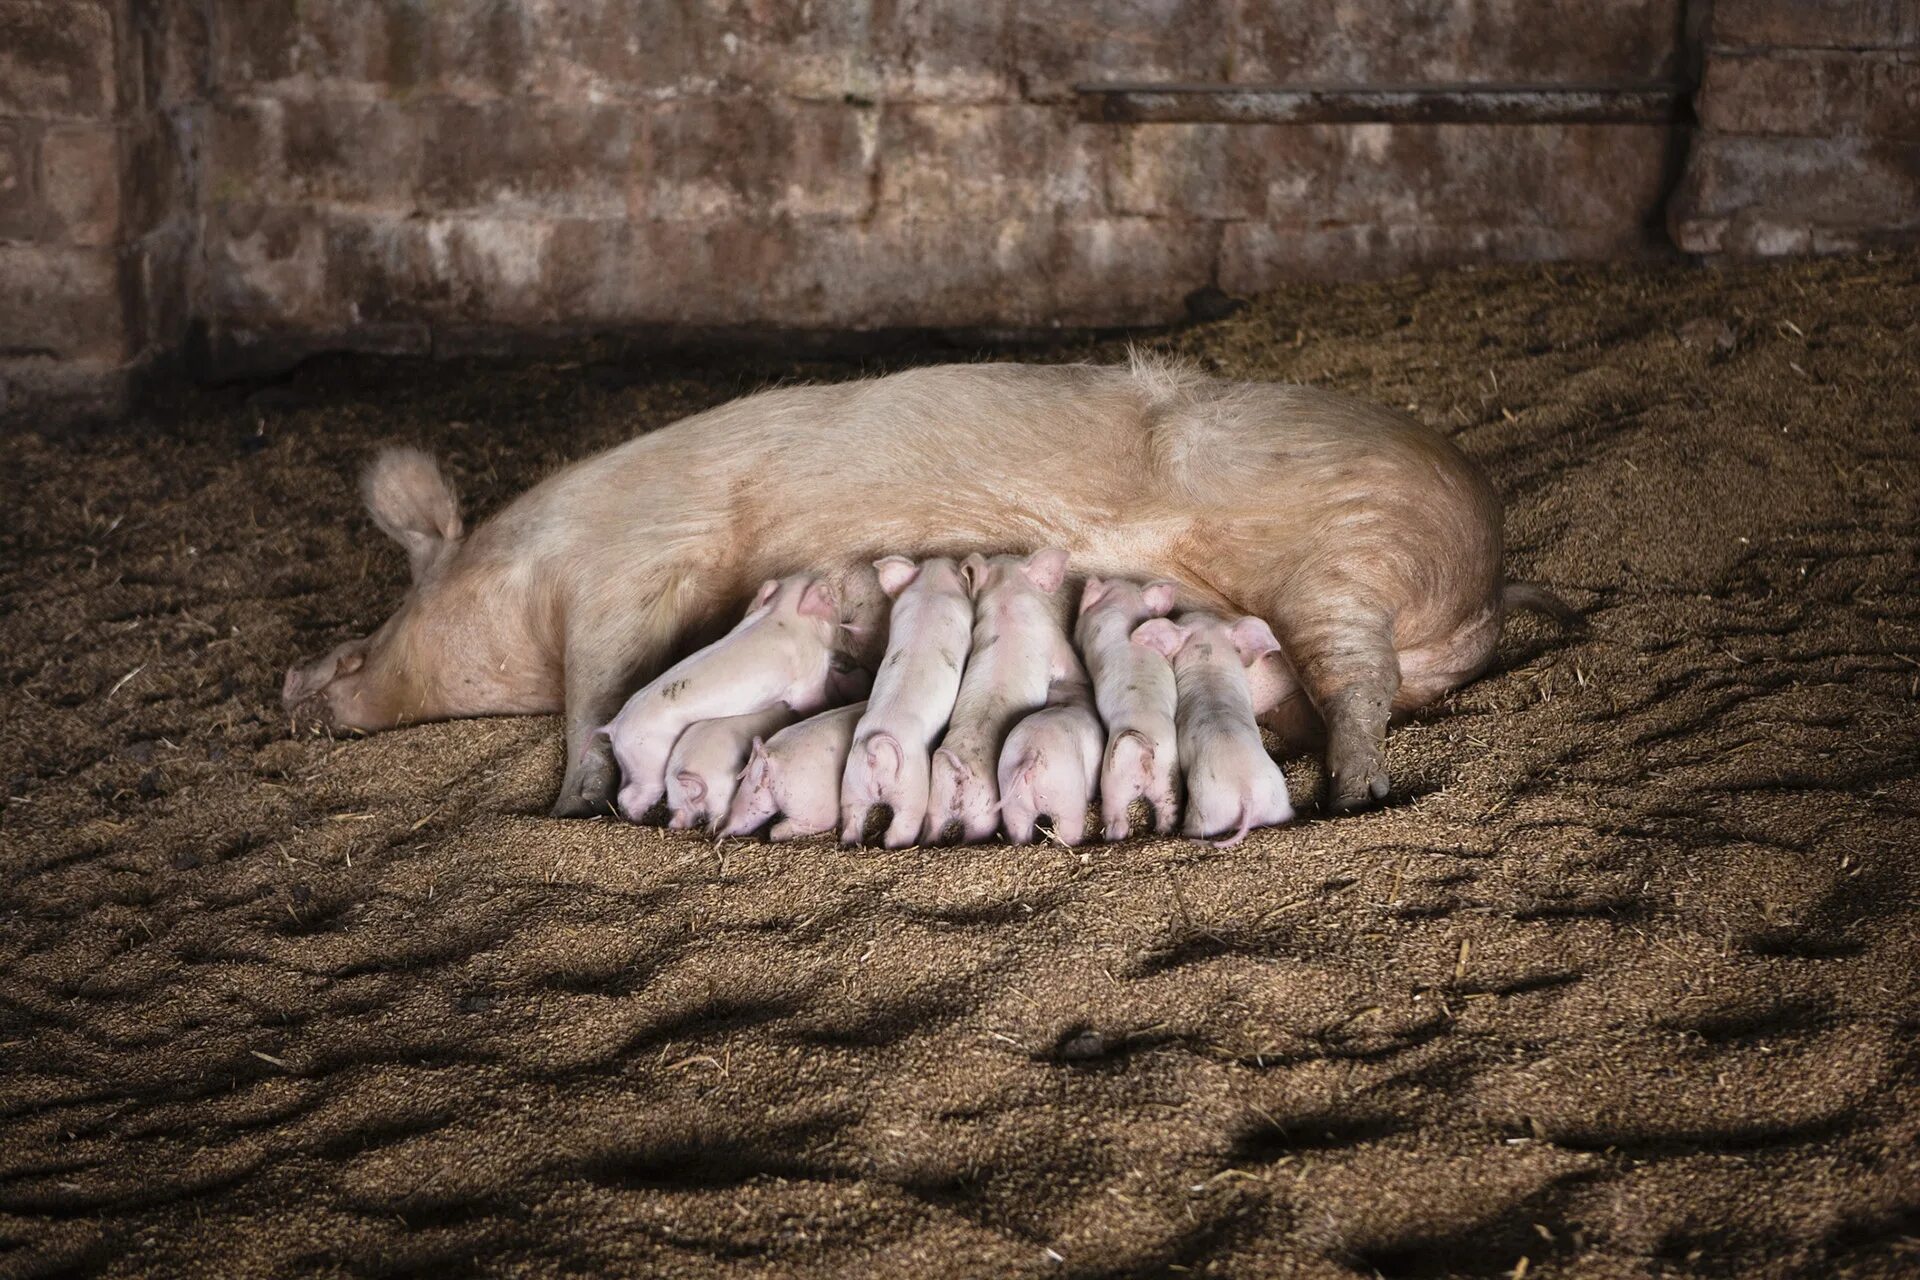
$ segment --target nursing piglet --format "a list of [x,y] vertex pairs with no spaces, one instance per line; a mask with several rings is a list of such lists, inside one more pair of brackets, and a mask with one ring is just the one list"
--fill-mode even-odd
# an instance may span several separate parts
[[622,776],[617,807],[631,821],[639,821],[665,793],[667,758],[683,732],[696,722],[757,712],[781,703],[800,716],[827,706],[851,665],[841,651],[845,632],[834,590],[818,576],[801,575],[764,582],[741,622],[722,639],[680,661],[632,696],[605,729]]
[[1051,684],[1080,670],[1065,629],[1061,590],[1067,563],[1066,551],[1048,548],[1028,556],[968,557],[961,569],[975,599],[971,654],[962,678],[947,732],[932,760],[923,843],[938,843],[951,825],[958,823],[966,843],[990,839],[998,825],[997,763],[1006,736],[1017,722],[1046,703]]
[[1215,843],[1224,848],[1240,841],[1252,827],[1282,825],[1294,816],[1284,775],[1265,749],[1256,724],[1246,669],[1279,647],[1269,625],[1255,617],[1243,617],[1230,624],[1211,614],[1188,611],[1176,621],[1160,617],[1144,623],[1133,632],[1133,642],[1151,648],[1171,661],[1176,680],[1179,753],[1186,786],[1187,810],[1183,833],[1192,838],[1224,837]]
[[1015,844],[1031,844],[1036,836],[1036,820],[1043,814],[1050,818],[1054,837],[1069,847],[1084,841],[1088,809],[1098,783],[1106,737],[1085,673],[1079,670],[1052,685],[1047,706],[1021,720],[1009,734],[999,760],[998,771],[1002,821],[1008,838]]
[[1177,779],[1179,766],[1175,719],[1177,702],[1175,676],[1166,658],[1146,646],[1130,643],[1134,631],[1145,621],[1166,616],[1173,606],[1175,585],[1164,580],[1142,587],[1128,580],[1089,578],[1083,587],[1075,638],[1093,681],[1095,700],[1108,737],[1098,781],[1104,838],[1117,841],[1130,835],[1130,805],[1144,796],[1152,808],[1155,831],[1172,832],[1178,819]]
[[818,714],[782,730],[768,740],[754,739],[748,762],[727,815],[723,835],[747,835],[779,813],[783,817],[769,832],[771,840],[780,841],[832,831],[839,815],[839,786],[856,726],[868,706],[864,701]]
[[784,703],[754,713],[698,722],[686,729],[674,746],[666,764],[665,795],[669,813],[668,828],[682,830],[702,825],[717,826],[727,813],[753,743],[777,733],[795,720],[795,713]]
[[918,564],[897,555],[874,562],[882,588],[893,599],[887,652],[875,678],[867,709],[858,726],[841,784],[842,842],[858,843],[873,805],[887,805],[892,813],[883,840],[888,848],[906,847],[919,837],[927,808],[931,752],[954,708],[972,638],[973,602],[957,565],[949,558],[931,558]]

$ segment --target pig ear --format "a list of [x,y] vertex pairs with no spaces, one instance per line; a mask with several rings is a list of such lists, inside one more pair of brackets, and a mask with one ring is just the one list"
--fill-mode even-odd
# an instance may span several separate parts
[[1258,617],[1245,616],[1238,619],[1229,630],[1229,635],[1242,660],[1243,666],[1250,666],[1268,653],[1279,651],[1281,647],[1269,624]]
[[1088,577],[1085,582],[1078,608],[1078,614],[1083,615],[1089,610],[1097,605],[1107,592],[1107,584],[1097,577]]
[[964,586],[969,596],[977,596],[990,567],[985,557],[978,553],[968,555],[960,567],[960,575]]
[[760,609],[766,606],[778,592],[781,583],[776,579],[768,579],[761,585],[749,607],[748,612]]
[[463,527],[454,491],[432,458],[417,448],[392,446],[381,451],[362,475],[360,492],[377,526],[406,550],[413,580],[418,581],[462,537]]
[[1068,552],[1059,548],[1048,548],[1037,552],[1029,557],[1024,567],[1026,575],[1037,590],[1047,593],[1057,591],[1063,583],[1068,562]]
[[1155,618],[1142,623],[1131,634],[1131,642],[1151,649],[1171,660],[1185,644],[1187,637],[1186,629],[1179,624],[1165,618]]
[[906,557],[888,556],[873,562],[883,590],[890,597],[896,597],[915,580],[920,570],[919,565]]
[[838,621],[838,604],[832,588],[822,580],[816,579],[808,583],[797,606],[797,612],[802,615]]
[[1142,591],[1143,600],[1148,611],[1152,616],[1162,617],[1170,613],[1173,609],[1177,587],[1174,582],[1160,580],[1148,584]]

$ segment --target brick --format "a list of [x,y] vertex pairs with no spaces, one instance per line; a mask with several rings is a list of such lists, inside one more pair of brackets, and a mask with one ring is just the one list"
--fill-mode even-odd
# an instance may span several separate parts
[[1157,81],[1221,82],[1226,79],[1231,66],[1229,58],[1231,6],[1211,0],[1088,0],[1084,3],[1019,6],[1015,12],[1013,38],[1014,57],[1031,99],[1053,101],[1069,98],[1073,84],[1084,81],[1118,82]]
[[1813,50],[1775,50],[1763,52],[1716,52],[1707,61],[1698,107],[1702,126],[1727,133],[1814,136],[1861,134],[1880,137],[1920,139],[1920,54]]
[[[425,77],[437,90],[455,93],[521,95],[540,91],[543,87],[535,57],[544,7],[519,0],[443,0],[427,7],[421,59]],[[643,33],[648,25],[643,22],[635,28]]]
[[106,245],[116,241],[120,219],[120,149],[117,129],[110,125],[56,125],[48,128],[42,141],[42,198],[53,220],[53,236],[65,242],[80,245]]
[[635,127],[631,110],[617,105],[511,101],[475,102],[443,101],[432,105],[424,129],[426,139],[419,170],[419,198],[430,208],[441,210],[482,209],[505,216],[585,217],[618,216],[625,213]]
[[253,0],[211,0],[213,38],[208,55],[210,80],[219,87],[238,89],[290,81],[309,89],[331,85],[365,85],[380,91],[408,92],[425,86],[429,77],[429,16],[438,10],[455,7],[430,0]]
[[1164,219],[1059,220],[1045,215],[1003,219],[985,236],[971,219],[926,218],[887,213],[860,223],[809,223],[784,226],[667,222],[570,228],[566,258],[598,265],[569,268],[554,289],[563,314],[609,323],[797,327],[866,330],[932,326],[1046,328],[1060,325],[1157,323],[1180,316],[1184,296],[1210,277],[1213,239],[1206,228]]
[[881,208],[905,213],[977,219],[1097,211],[1102,201],[1098,151],[1086,145],[1092,133],[1075,124],[1070,114],[1053,107],[1023,104],[1004,106],[911,106],[886,108],[879,130],[879,201]]
[[872,202],[871,183],[878,123],[876,110],[833,103],[745,98],[669,100],[643,112],[637,145],[635,207],[644,216],[668,220],[776,217],[846,219],[864,217]]
[[343,328],[352,317],[352,298],[331,296],[327,289],[326,237],[324,225],[308,209],[281,207],[235,199],[210,205],[205,214],[201,250],[204,261],[199,302],[209,319],[239,325],[286,325],[322,329]]
[[1920,145],[1855,138],[1744,137],[1709,134],[1697,139],[1667,214],[1675,243],[1688,252],[1762,256],[1920,240]]
[[1669,137],[1661,126],[1608,126],[1337,125],[1252,127],[1246,138],[1267,178],[1266,219],[1277,226],[1308,227],[1340,225],[1567,226],[1644,225],[1655,217],[1664,191]]
[[55,118],[106,118],[115,110],[114,37],[111,15],[97,0],[0,0],[0,114]]
[[974,0],[960,5],[923,0],[874,0],[869,44],[878,94],[889,102],[1008,103],[1022,97],[1022,73],[1013,52],[1012,0]]
[[1582,83],[1656,80],[1671,77],[1677,66],[1681,0],[1556,0],[1547,16],[1535,0],[1407,0],[1394,4],[1354,4],[1344,0],[1302,0],[1287,4],[1238,0],[1232,79],[1237,83],[1406,85],[1450,82],[1511,83]]
[[326,293],[331,301],[349,306],[355,321],[384,322],[464,320],[539,327],[556,319],[546,291],[547,257],[553,227],[546,221],[495,217],[440,217],[399,220],[341,215],[329,221],[326,234]]
[[834,0],[830,3],[655,3],[651,0],[537,0],[541,66],[559,74],[588,74],[617,96],[656,96],[664,89],[695,93],[759,92],[820,100],[864,95],[872,86],[863,69],[871,0]]
[[198,112],[203,196],[214,201],[244,201],[259,203],[271,197],[273,184],[280,180],[284,168],[281,156],[285,103],[278,99],[227,99],[209,104]]
[[1112,137],[1113,153],[1108,169],[1109,206],[1116,214],[1221,219],[1259,218],[1265,214],[1268,179],[1260,151],[1263,133],[1241,126],[1168,124],[1136,126],[1095,126]]
[[323,99],[271,103],[265,134],[277,148],[272,197],[277,200],[385,204],[402,214],[411,208],[423,161],[423,106],[409,102]]
[[1715,0],[1711,15],[1710,40],[1717,46],[1792,46],[1830,48],[1920,48],[1920,0]]
[[0,289],[0,349],[19,355],[38,353],[60,359],[118,360],[123,352],[122,309],[117,255],[111,248],[0,242],[0,278],[6,281],[6,289]]
[[0,239],[37,240],[44,235],[46,214],[39,197],[39,147],[42,125],[32,120],[0,120]]

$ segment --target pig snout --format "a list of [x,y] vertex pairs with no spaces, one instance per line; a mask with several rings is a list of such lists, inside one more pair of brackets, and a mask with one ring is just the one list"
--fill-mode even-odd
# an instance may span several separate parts
[[281,702],[298,732],[369,729],[380,727],[375,718],[360,713],[361,679],[367,656],[367,641],[355,640],[339,645],[320,658],[290,667],[281,688]]

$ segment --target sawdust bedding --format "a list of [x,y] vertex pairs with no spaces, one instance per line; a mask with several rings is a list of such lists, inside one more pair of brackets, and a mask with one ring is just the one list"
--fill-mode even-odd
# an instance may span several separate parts
[[[1231,851],[1154,838],[1103,846],[845,852],[826,839],[778,846],[543,817],[562,768],[554,718],[435,724],[359,740],[291,739],[274,698],[286,664],[378,623],[402,592],[405,566],[354,505],[351,473],[380,439],[437,449],[482,514],[560,463],[779,377],[853,377],[853,366],[604,361],[504,366],[316,365],[268,394],[203,393],[100,432],[0,440],[0,1164],[0,1273],[200,1276],[406,1273],[1122,1276],[1131,1274],[1893,1276],[1919,1268],[1920,678],[1919,262],[1895,256],[1752,268],[1530,269],[1283,293],[1156,343],[1228,374],[1320,382],[1413,408],[1486,466],[1507,501],[1511,570],[1562,589],[1592,620],[1582,639],[1518,620],[1490,673],[1393,733],[1387,806],[1256,833]],[[1296,797],[1317,794],[1317,764],[1284,761]],[[1113,357],[1083,343],[1042,358]]]

